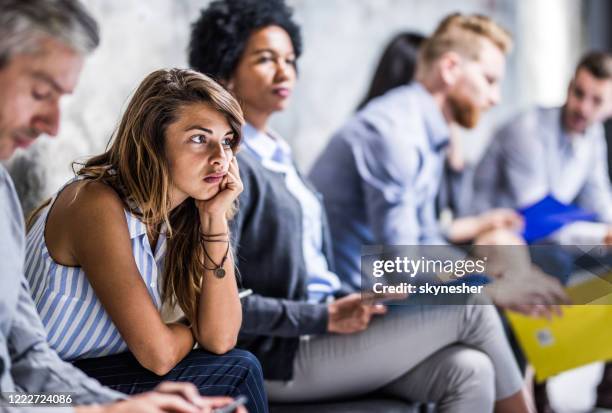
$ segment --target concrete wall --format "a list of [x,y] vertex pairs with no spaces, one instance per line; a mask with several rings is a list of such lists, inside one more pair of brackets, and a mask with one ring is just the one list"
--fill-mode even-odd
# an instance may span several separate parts
[[[494,125],[518,109],[534,102],[559,103],[563,97],[574,56],[579,53],[582,36],[580,0],[291,0],[297,20],[303,25],[305,51],[300,63],[300,79],[290,109],[274,117],[273,126],[291,143],[300,166],[307,168],[324,146],[331,133],[345,121],[365,92],[378,57],[387,41],[399,30],[415,30],[428,34],[445,14],[453,11],[476,12],[491,15],[517,35],[517,45],[509,61],[507,78],[504,87],[505,103],[488,115],[477,130],[472,132],[466,150],[471,159],[477,157]],[[102,45],[87,62],[77,92],[63,103],[63,121],[59,137],[53,140],[41,139],[29,150],[16,155],[9,166],[27,211],[59,188],[71,176],[70,161],[101,152],[105,147],[130,93],[147,73],[161,67],[186,66],[185,54],[190,24],[207,1],[183,0],[88,0],[88,5],[101,24]]]

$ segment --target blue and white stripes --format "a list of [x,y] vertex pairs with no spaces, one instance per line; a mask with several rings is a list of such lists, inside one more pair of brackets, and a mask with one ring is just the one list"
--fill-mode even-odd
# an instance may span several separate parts
[[[44,230],[50,206],[41,213],[27,236],[26,269],[26,277],[30,285],[32,295],[46,330],[49,343],[65,361],[116,354],[127,350],[127,346],[99,301],[82,268],[65,266],[55,262],[48,252],[44,237]],[[151,250],[146,231],[146,227],[136,216],[125,210],[134,259],[151,298],[158,309],[162,308],[158,284],[161,277],[166,246],[165,233],[161,234],[154,254]]]

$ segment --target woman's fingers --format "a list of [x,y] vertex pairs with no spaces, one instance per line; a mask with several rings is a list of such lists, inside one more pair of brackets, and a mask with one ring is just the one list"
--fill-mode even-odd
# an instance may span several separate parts
[[239,169],[237,161],[235,157],[229,163],[228,173],[230,173],[235,177],[239,177]]
[[237,158],[234,156],[230,162],[229,167],[230,170],[232,170],[232,172],[237,173],[239,168],[238,165]]
[[229,176],[230,174],[231,179],[237,190],[242,191],[243,187],[243,184],[239,173],[236,169],[235,171],[228,171]]
[[231,189],[233,189],[236,187],[237,183],[237,179],[235,175],[230,171],[229,170],[225,177],[227,178],[227,187]]

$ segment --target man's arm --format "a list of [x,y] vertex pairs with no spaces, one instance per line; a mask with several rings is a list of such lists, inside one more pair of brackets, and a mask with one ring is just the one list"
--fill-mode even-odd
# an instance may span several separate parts
[[475,168],[473,179],[473,198],[469,204],[469,214],[474,215],[480,214],[494,208],[498,207],[501,199],[499,195],[502,190],[500,179],[502,165],[501,164],[501,146],[499,142],[499,132],[493,136],[482,157]]
[[596,245],[607,242],[607,238],[612,230],[612,194],[608,171],[606,144],[602,133],[594,138],[593,158],[589,165],[589,173],[583,187],[578,195],[576,202],[583,209],[594,212],[598,215],[598,222],[576,222],[565,226],[551,236],[552,240],[563,245]]
[[352,141],[351,145],[357,169],[360,177],[367,219],[376,243],[390,245],[418,245],[422,223],[419,221],[414,184],[419,166],[422,161],[417,149],[404,140],[402,147],[392,148],[373,128],[360,132],[372,135],[357,141]]
[[17,310],[14,314],[11,332],[8,338],[8,347],[12,362],[11,373],[17,389],[26,392],[71,392],[74,404],[105,403],[125,398],[123,394],[112,390],[103,386],[95,380],[88,377],[78,369],[70,364],[61,360],[55,351],[51,349],[46,339],[46,333],[31,298],[27,282],[22,275],[19,291],[13,292],[18,298]]
[[594,148],[594,158],[589,170],[589,174],[585,183],[578,196],[577,201],[578,205],[587,210],[595,212],[598,216],[598,221],[612,225],[612,186],[608,174],[607,148],[603,132],[596,137],[593,142]]
[[605,243],[611,227],[607,224],[598,222],[592,222],[578,221],[565,225],[557,231],[550,235],[549,239],[561,245],[597,245]]
[[17,302],[20,274],[23,274],[25,244],[23,219],[21,213],[21,209],[12,184],[4,167],[0,166],[0,237],[2,241],[2,248],[0,248],[0,389],[12,389],[14,385],[10,373],[11,358],[8,349],[7,341],[13,325],[13,317],[17,310]]
[[254,335],[266,335],[282,337],[297,337],[310,334],[323,334],[327,332],[328,316],[328,308],[326,304],[314,304],[305,302],[269,297],[254,294],[242,299],[243,315],[243,320],[241,332]]
[[538,135],[547,132],[540,129],[544,125],[538,125],[538,115],[534,112],[530,112],[507,124],[494,139],[499,139],[501,155],[500,164],[497,168],[502,168],[502,173],[505,178],[511,202],[510,207],[519,208],[524,207],[538,201],[548,194],[549,190],[546,171],[546,150],[543,137]]
[[434,191],[426,204],[421,210],[418,218],[421,224],[421,243],[424,245],[444,245],[448,243],[445,238],[437,216],[436,205],[436,197],[437,191]]

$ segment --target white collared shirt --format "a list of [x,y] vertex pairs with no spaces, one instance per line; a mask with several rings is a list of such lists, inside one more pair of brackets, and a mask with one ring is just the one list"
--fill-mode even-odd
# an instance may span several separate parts
[[254,154],[260,160],[263,167],[269,170],[284,174],[286,188],[298,202],[301,208],[302,216],[302,248],[308,275],[308,301],[313,302],[327,301],[340,287],[340,282],[338,276],[329,270],[328,262],[323,252],[323,230],[322,226],[323,212],[321,202],[317,196],[305,183],[299,174],[293,161],[290,147],[282,138],[271,132],[265,133],[257,130],[251,125],[247,123],[243,127],[244,146]]

